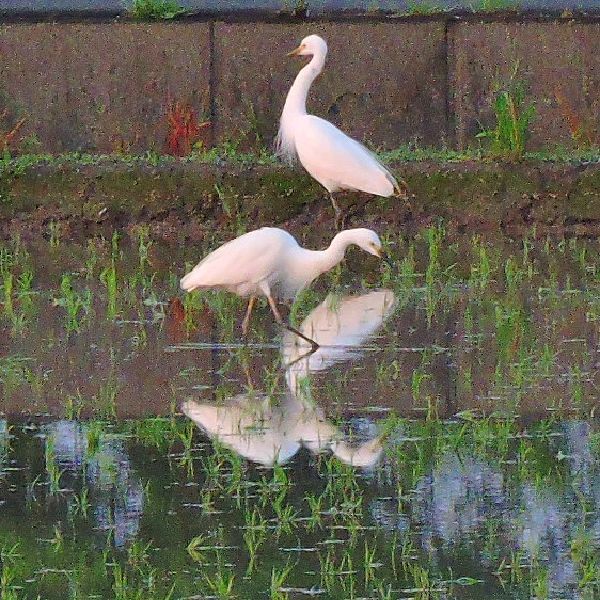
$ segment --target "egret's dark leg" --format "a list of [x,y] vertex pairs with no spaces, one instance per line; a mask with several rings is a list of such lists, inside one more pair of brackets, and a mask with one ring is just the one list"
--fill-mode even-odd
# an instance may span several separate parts
[[279,324],[295,334],[310,344],[313,352],[317,350],[319,346],[315,341],[309,338],[300,332],[300,331],[286,323],[283,320],[275,302],[270,293],[267,297],[270,307],[276,320]]
[[404,198],[404,199],[408,197],[408,186],[404,179],[400,178],[399,177],[398,181],[394,187],[395,189],[395,196],[399,198]]
[[256,300],[256,296],[252,295],[249,300],[247,310],[244,319],[242,323],[242,332],[245,337],[247,333],[250,321],[251,314]]
[[336,201],[334,196],[331,191],[329,195],[335,215],[335,228],[339,231],[344,227],[345,216]]
[[319,348],[319,344],[313,340],[302,333],[297,329],[288,324],[282,322],[281,325],[305,341],[311,345],[311,353],[316,352]]

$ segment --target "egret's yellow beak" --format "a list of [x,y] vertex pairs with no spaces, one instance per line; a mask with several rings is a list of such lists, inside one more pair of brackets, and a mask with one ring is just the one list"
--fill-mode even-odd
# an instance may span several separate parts
[[382,247],[377,247],[379,248],[374,248],[374,255],[383,260],[384,256]]
[[301,44],[300,46],[288,53],[287,54],[288,57],[297,56],[299,55],[303,48]]

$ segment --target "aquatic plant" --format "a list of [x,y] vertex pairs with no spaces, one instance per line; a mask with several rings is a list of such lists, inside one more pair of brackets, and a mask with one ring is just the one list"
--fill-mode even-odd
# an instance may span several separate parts
[[117,312],[117,274],[114,256],[110,262],[110,263],[100,274],[100,281],[105,285],[107,294],[107,307],[106,314],[108,319],[113,320],[116,318]]
[[274,566],[271,572],[270,595],[270,600],[287,600],[288,594],[282,589],[284,584],[293,568],[293,565],[287,564],[282,568],[277,570]]
[[249,555],[249,563],[246,571],[247,575],[251,575],[257,563],[257,557],[258,549],[265,543],[267,536],[267,525],[266,520],[255,506],[253,510],[247,519],[243,529],[243,537],[245,545]]
[[72,274],[66,273],[61,277],[60,290],[60,295],[53,300],[53,305],[63,307],[66,311],[66,326],[67,332],[79,331],[81,324],[80,313],[86,316],[91,313],[92,305],[92,294],[89,288],[84,289],[81,293],[76,290],[73,284]]
[[221,600],[231,599],[235,597],[233,590],[235,579],[235,575],[232,573],[226,573],[219,570],[214,576],[204,575],[204,581],[210,592],[217,598]]

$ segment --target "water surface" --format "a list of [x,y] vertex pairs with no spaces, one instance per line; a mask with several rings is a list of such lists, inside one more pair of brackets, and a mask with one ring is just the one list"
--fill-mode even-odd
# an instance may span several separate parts
[[2,303],[0,457],[0,538],[3,598],[305,598],[595,598],[600,592],[600,438],[597,416],[600,289],[599,243],[585,240],[510,239],[449,234],[441,225],[386,240],[394,264],[391,268],[356,250],[341,267],[319,281],[289,309],[291,322],[322,345],[318,351],[273,323],[266,305],[257,308],[251,334],[245,341],[238,330],[244,303],[226,294],[179,294],[178,279],[205,249],[170,246],[151,239],[144,227],[124,236],[75,244],[61,239],[60,227],[51,225],[47,240],[34,245],[12,239],[1,249]]

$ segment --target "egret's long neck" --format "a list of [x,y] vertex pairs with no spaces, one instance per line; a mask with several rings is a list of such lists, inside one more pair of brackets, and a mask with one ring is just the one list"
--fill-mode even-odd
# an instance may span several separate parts
[[306,100],[308,92],[314,80],[322,70],[325,63],[326,53],[320,53],[314,55],[310,62],[306,66],[301,69],[296,78],[287,95],[282,115],[282,119],[289,115],[302,115],[306,114]]
[[306,254],[306,262],[304,266],[306,273],[310,275],[310,282],[323,273],[328,271],[341,262],[344,257],[347,247],[354,242],[351,231],[343,231],[336,235],[327,249],[320,251],[315,251],[305,250]]

